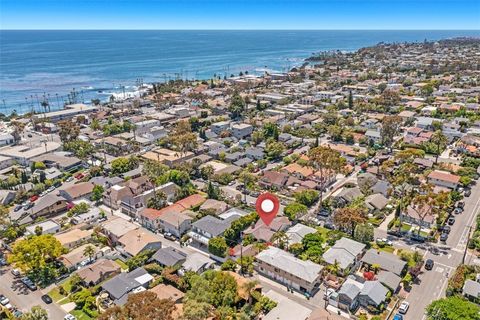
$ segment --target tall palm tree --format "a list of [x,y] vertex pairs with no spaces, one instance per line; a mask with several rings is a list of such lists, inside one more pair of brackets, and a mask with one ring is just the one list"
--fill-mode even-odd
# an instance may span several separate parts
[[289,238],[286,232],[284,231],[280,231],[275,232],[272,237],[271,240],[274,244],[275,241],[279,247],[283,249],[283,248],[287,248],[288,250],[288,244]]
[[88,257],[89,257],[89,261],[92,261],[95,254],[95,248],[91,245],[87,245],[89,246],[86,246],[83,252],[83,254]]

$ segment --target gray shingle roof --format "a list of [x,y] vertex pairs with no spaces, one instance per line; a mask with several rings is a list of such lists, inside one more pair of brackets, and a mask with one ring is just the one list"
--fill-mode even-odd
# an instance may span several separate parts
[[377,305],[381,304],[386,298],[387,292],[388,294],[388,289],[383,286],[379,281],[366,281],[360,293],[360,295],[365,296],[367,296]]
[[151,259],[156,261],[160,264],[166,266],[174,266],[183,263],[186,259],[187,254],[177,249],[175,249],[171,247],[160,248],[152,257],[153,258]]
[[406,262],[402,260],[395,255],[387,252],[382,251],[378,251],[374,249],[369,249],[366,253],[361,260],[361,261],[370,265],[375,264],[380,265],[380,269],[392,272],[400,276],[406,264]]
[[365,244],[343,237],[335,243],[335,245],[325,252],[322,257],[328,264],[334,264],[336,260],[342,269],[346,268],[355,261],[355,257],[361,253],[365,247]]
[[214,237],[219,235],[223,233],[224,231],[230,227],[231,221],[225,220],[221,220],[215,217],[208,215],[193,223],[192,226],[194,227],[209,233],[210,234]]

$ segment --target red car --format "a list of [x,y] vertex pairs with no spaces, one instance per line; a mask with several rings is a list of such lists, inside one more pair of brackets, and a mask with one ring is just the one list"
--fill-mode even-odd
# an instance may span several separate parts
[[30,199],[29,198],[30,202],[34,202],[40,197],[37,195],[33,195]]
[[85,176],[81,173],[78,174],[74,176],[76,177],[74,178],[79,179],[81,179]]

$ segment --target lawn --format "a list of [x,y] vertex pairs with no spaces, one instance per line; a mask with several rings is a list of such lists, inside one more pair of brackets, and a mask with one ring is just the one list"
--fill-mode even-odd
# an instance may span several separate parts
[[76,310],[72,310],[70,313],[75,316],[77,320],[87,320],[94,319],[90,317],[81,310],[74,309]]
[[128,266],[121,260],[119,259],[115,259],[117,260],[114,260],[122,269],[127,270],[128,270]]
[[48,295],[56,302],[66,297],[62,295],[61,295],[57,286],[48,293]]
[[325,240],[328,239],[328,234],[330,231],[329,229],[322,227],[317,227],[317,229],[318,231]]
[[376,243],[374,243],[373,245],[372,243],[372,248],[377,250],[386,252],[391,253],[393,253],[395,250],[395,248],[391,246],[386,245],[382,246],[380,246]]

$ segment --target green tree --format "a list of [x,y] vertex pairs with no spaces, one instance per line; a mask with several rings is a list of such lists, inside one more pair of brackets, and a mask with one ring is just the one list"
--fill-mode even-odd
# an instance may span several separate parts
[[24,272],[37,272],[46,267],[48,262],[53,261],[67,251],[56,238],[49,234],[46,235],[32,236],[19,241],[14,244],[12,252],[9,256],[9,262],[14,264]]
[[448,138],[445,136],[441,130],[438,130],[432,134],[430,141],[436,146],[435,163],[436,164],[437,164],[439,155],[440,155],[442,151],[446,146],[448,142]]
[[209,252],[213,254],[214,255],[221,257],[225,257],[228,247],[226,242],[224,238],[220,237],[214,237],[209,240],[208,247]]
[[76,156],[81,159],[86,159],[95,153],[95,148],[91,142],[84,141],[79,139],[75,139],[75,140],[64,142],[63,147],[65,151],[67,151],[71,152]]
[[192,300],[190,299],[184,304],[183,313],[183,318],[186,320],[203,320],[208,318],[213,308],[210,304],[206,302],[201,302],[196,300]]
[[480,306],[457,296],[453,296],[438,300],[432,302],[426,309],[428,318],[430,320],[440,319],[457,320],[480,320]]
[[394,137],[399,134],[402,122],[402,121],[401,117],[397,116],[387,116],[382,120],[381,129],[380,134],[381,132],[382,145],[387,147],[391,146],[394,140]]
[[236,119],[237,118],[241,117],[242,114],[245,109],[246,105],[245,101],[242,96],[241,96],[237,93],[236,93],[232,96],[230,104],[228,108],[229,112],[232,114],[232,118]]
[[119,174],[127,172],[136,168],[138,164],[138,160],[134,157],[127,158],[123,157],[119,157],[121,158],[114,159],[111,163],[112,173],[115,174]]
[[277,159],[281,156],[284,151],[285,147],[284,147],[283,143],[276,141],[272,139],[269,139],[266,144],[265,151],[268,157],[272,159]]
[[83,253],[83,255],[88,257],[90,262],[91,260],[92,262],[94,255],[95,257],[96,250],[94,249],[96,248],[91,245],[87,245],[84,250]]
[[27,312],[21,316],[21,320],[47,320],[49,319],[47,311],[42,308],[39,306],[33,306],[29,312]]
[[59,121],[57,125],[59,130],[58,133],[62,142],[62,143],[69,142],[75,140],[78,136],[80,132],[80,127],[74,122],[69,120],[65,120],[63,121]]
[[367,219],[364,211],[358,208],[352,208],[349,207],[345,208],[341,208],[337,209],[334,215],[333,219],[335,224],[341,228],[346,231],[350,231],[353,238],[354,236],[354,232],[357,225],[364,223]]
[[99,201],[103,198],[104,188],[102,185],[96,185],[93,187],[91,199],[94,201],[98,202]]
[[319,198],[319,192],[315,190],[314,190],[309,189],[298,192],[295,193],[294,196],[297,202],[304,205],[308,207],[312,206]]
[[147,207],[159,210],[167,206],[167,199],[166,195],[162,192],[155,192],[153,196],[147,200]]
[[309,154],[310,164],[312,168],[316,170],[316,174],[318,177],[320,188],[319,199],[320,197],[319,206],[320,208],[323,200],[323,192],[330,182],[333,176],[343,171],[345,167],[346,163],[346,159],[340,155],[338,151],[334,150],[329,147],[325,146],[320,146],[315,148],[310,149]]
[[357,241],[367,244],[373,241],[374,239],[374,228],[372,225],[368,224],[358,224],[355,228],[354,235],[354,239]]
[[284,214],[292,221],[296,220],[297,219],[308,212],[308,207],[303,204],[297,202],[293,202],[284,207]]

